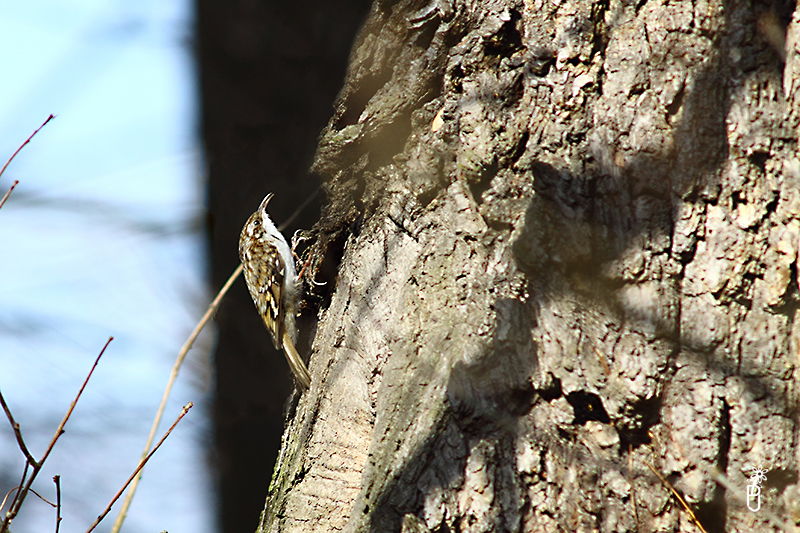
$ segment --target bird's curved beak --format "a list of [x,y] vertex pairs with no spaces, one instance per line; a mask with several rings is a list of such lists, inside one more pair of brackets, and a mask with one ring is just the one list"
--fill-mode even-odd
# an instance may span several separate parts
[[267,205],[274,195],[272,194],[274,193],[268,193],[262,201],[259,207],[259,210],[266,210]]

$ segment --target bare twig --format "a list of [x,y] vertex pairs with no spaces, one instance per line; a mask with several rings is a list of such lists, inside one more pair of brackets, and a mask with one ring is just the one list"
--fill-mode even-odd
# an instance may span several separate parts
[[18,180],[15,180],[3,197],[0,201],[0,208],[3,208],[2,207],[10,195],[13,190],[19,182]]
[[8,491],[0,504],[0,511],[4,507],[7,500],[11,493],[19,490],[20,486],[15,486],[17,487],[14,487]]
[[25,444],[21,433],[19,424],[15,420],[1,392],[0,393],[0,403],[11,425],[19,447],[29,464],[35,467],[39,464],[33,457]]
[[[224,296],[241,273],[243,268],[240,264],[226,282],[210,305],[206,312],[188,338],[181,349],[174,364],[160,404],[153,422],[143,453],[143,457],[147,456],[151,446],[173,386],[186,355],[201,331],[217,310]],[[121,527],[136,491],[140,476],[136,476],[125,498],[110,533],[118,533]]]
[[[30,468],[31,468],[31,464],[26,460],[24,464],[23,473],[19,485],[11,490],[16,490],[15,498],[12,501],[10,507],[13,507],[16,501],[16,499],[19,494],[19,490],[23,485],[27,478],[27,474]],[[5,499],[4,502],[5,504]]]
[[53,479],[56,487],[56,500],[57,504],[56,509],[56,522],[55,533],[59,533],[60,524],[61,520],[61,497],[60,480],[60,476],[56,475]]
[[63,429],[69,419],[87,384],[105,351],[114,337],[109,337],[109,338],[97,357],[82,385],[71,404],[67,412],[56,430],[52,439],[40,461],[40,465],[43,464],[51,452],[57,441],[64,431]]
[[[0,525],[0,533],[4,533],[7,531],[11,521],[16,517],[34,481],[59,438],[64,433],[64,428],[96,367],[109,344],[114,338],[110,337],[96,359],[93,365],[76,396],[54,434],[42,458],[37,462],[30,463],[26,456],[26,469],[21,484],[22,488],[17,492],[9,510],[6,514],[5,520]],[[26,480],[27,468],[29,464],[33,469],[29,477]]]
[[318,186],[300,206],[277,228],[279,231],[283,231],[311,202],[318,194],[321,187],[322,186]]
[[98,516],[96,520],[87,531],[86,533],[93,531],[109,512],[114,504],[119,498],[128,486],[139,474],[145,465],[166,439],[181,420],[193,406],[193,402],[189,402],[182,410],[180,414],[175,421],[155,446],[152,451],[143,458],[135,470],[131,475],[126,482],[113,498],[104,511]]
[[651,465],[647,462],[643,461],[667,488],[668,487],[684,508],[688,513],[691,519],[702,532],[703,533],[707,533],[706,531],[686,502],[673,486]]
[[56,508],[56,504],[52,502],[51,502],[45,498],[37,492],[31,488],[31,489],[28,490],[32,493],[41,500],[41,501],[54,508]]
[[[28,490],[32,493],[45,503],[55,508],[57,505],[53,503],[48,500],[31,488]],[[8,497],[12,492],[20,490],[21,486],[16,486],[9,490],[6,494],[3,500],[0,504],[0,510],[4,506],[6,501]],[[59,499],[61,494],[58,494]],[[55,477],[60,477],[59,475]]]
[[7,161],[0,171],[0,175],[1,177],[10,163],[16,156],[31,140],[45,125],[56,117],[52,114],[44,121],[41,126],[34,131],[27,139],[14,153]]

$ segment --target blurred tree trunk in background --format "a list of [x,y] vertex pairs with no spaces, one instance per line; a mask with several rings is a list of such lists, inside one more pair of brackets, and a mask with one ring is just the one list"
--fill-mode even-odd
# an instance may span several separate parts
[[[772,511],[789,523],[800,519],[797,363],[798,359],[798,241],[800,237],[800,163],[797,144],[800,107],[800,18],[792,2],[702,1],[497,0],[481,2],[400,0],[376,2],[355,44],[345,85],[316,153],[312,173],[325,184],[326,204],[318,225],[307,298],[319,306],[311,360],[312,388],[299,399],[288,427],[261,525],[262,531],[698,531],[665,482],[677,489],[708,532],[774,530]],[[761,489],[761,511],[745,508],[747,480],[758,465],[770,470]]]
[[[341,86],[352,41],[369,5],[366,0],[332,0],[305,2],[231,2],[216,0],[197,0],[197,45],[202,113],[202,132],[207,161],[209,229],[211,248],[211,287],[216,292],[238,265],[238,241],[240,229],[268,191],[276,194],[269,208],[277,224],[288,218],[317,188],[318,182],[307,175],[320,131],[331,114],[332,105]],[[283,410],[292,382],[284,357],[275,351],[243,283],[240,279],[225,299],[217,317],[218,341],[215,353],[216,379],[214,420],[215,430],[215,458],[219,474],[220,523],[222,532],[254,531],[262,508],[284,425]],[[318,202],[303,213],[291,227],[309,227],[317,220]]]

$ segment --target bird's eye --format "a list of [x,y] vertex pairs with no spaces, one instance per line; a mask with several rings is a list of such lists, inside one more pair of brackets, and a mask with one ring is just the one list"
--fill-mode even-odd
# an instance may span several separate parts
[[255,226],[259,226],[260,225],[260,221],[257,219],[255,220],[253,221],[255,222],[253,222]]

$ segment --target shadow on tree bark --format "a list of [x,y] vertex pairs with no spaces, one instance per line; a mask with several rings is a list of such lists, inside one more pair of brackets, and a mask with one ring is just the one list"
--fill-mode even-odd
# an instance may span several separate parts
[[[796,155],[798,111],[782,88],[799,84],[760,35],[762,15],[781,9],[736,2],[708,5],[705,13],[688,4],[564,3],[536,11],[498,2],[488,6],[434,3],[426,15],[417,3],[397,2],[390,10],[379,2],[356,44],[348,80],[312,167],[325,183],[329,202],[317,227],[317,254],[340,267],[335,287],[329,273],[330,304],[321,315],[311,368],[315,384],[287,431],[286,461],[278,465],[261,530],[287,529],[295,522],[324,520],[324,526],[348,531],[693,530],[683,510],[647,465],[653,465],[687,500],[709,532],[768,526],[766,516],[748,513],[741,494],[728,493],[712,479],[716,468],[743,489],[749,469],[764,463],[773,473],[762,493],[771,506],[792,517],[800,507],[784,495],[797,493],[797,398],[794,355],[797,351],[797,244],[800,237],[800,167]],[[347,487],[336,497],[309,504],[334,486]]]

